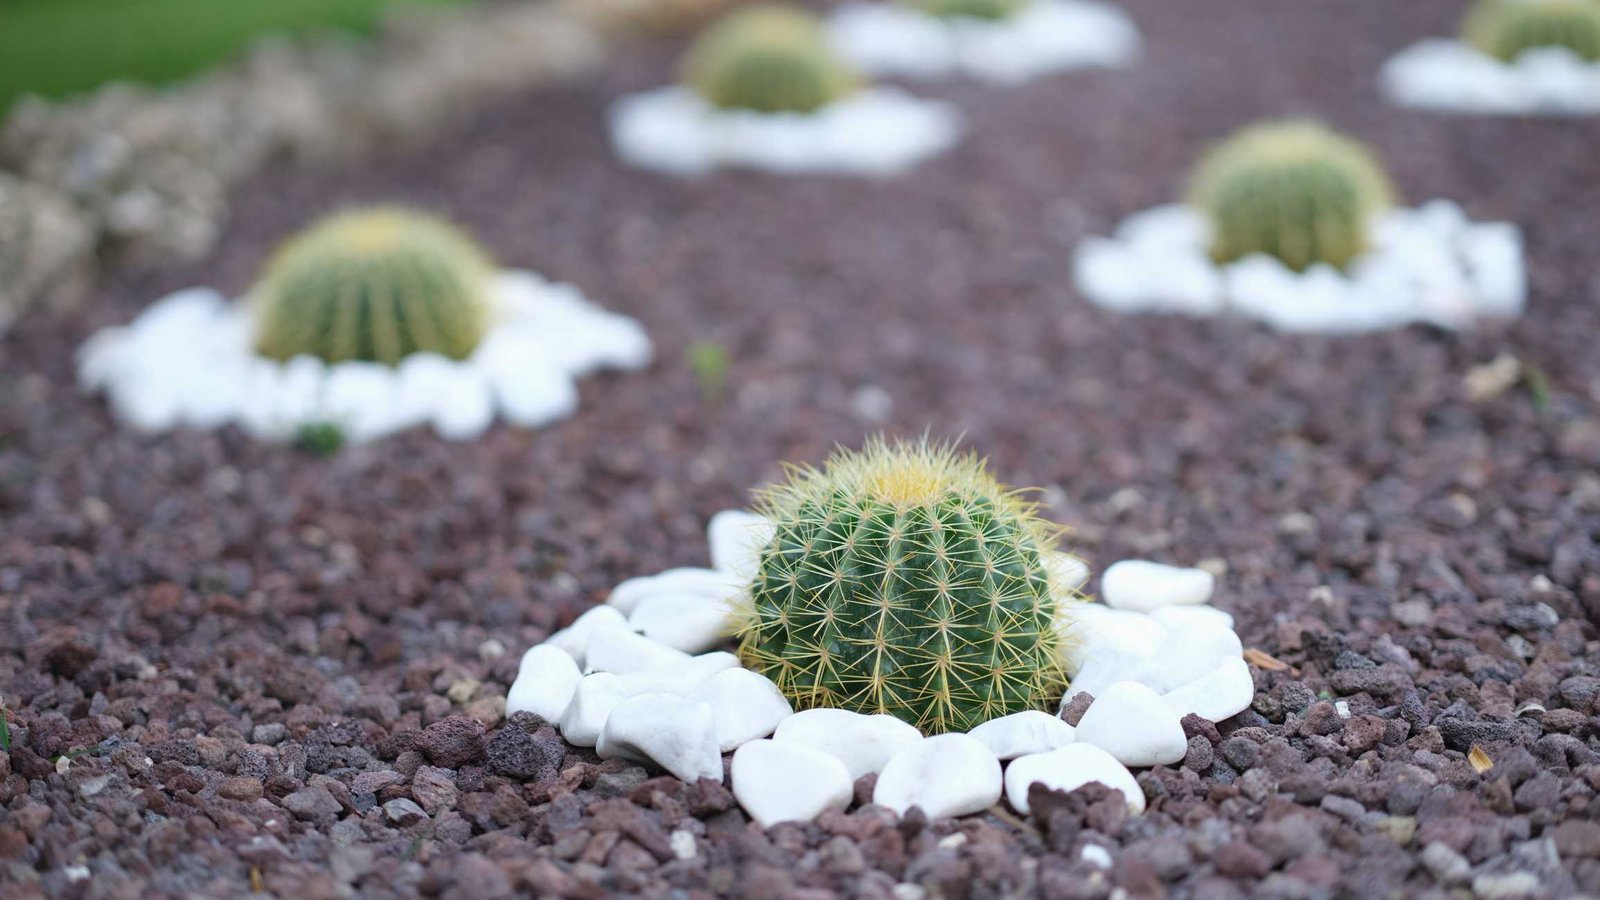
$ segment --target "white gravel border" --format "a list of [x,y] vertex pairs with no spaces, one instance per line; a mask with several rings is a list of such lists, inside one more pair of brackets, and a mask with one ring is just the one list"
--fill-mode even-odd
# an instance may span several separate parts
[[1138,29],[1124,12],[1112,5],[1091,0],[1038,0],[1004,21],[936,17],[892,2],[845,4],[829,20],[830,37],[837,51],[866,72],[889,77],[940,78],[962,75],[993,83],[1016,84],[1048,74],[1075,69],[1125,67],[1137,59],[1143,46]]
[[1564,47],[1539,48],[1522,53],[1513,63],[1504,62],[1458,40],[1434,38],[1413,45],[1386,63],[1381,74],[1382,88],[1390,100],[1398,105],[1452,112],[1505,115],[1588,116],[1600,114],[1600,62],[1588,62]]
[[1095,305],[1123,312],[1179,313],[1195,316],[1241,314],[1287,332],[1355,333],[1426,323],[1448,329],[1466,329],[1481,319],[1519,316],[1527,298],[1521,230],[1508,223],[1471,223],[1451,201],[1434,201],[1420,208],[1390,211],[1375,226],[1373,247],[1346,271],[1320,265],[1298,274],[1274,258],[1258,254],[1219,267],[1208,255],[1209,229],[1201,214],[1185,205],[1162,206],[1128,217],[1111,238],[1091,237],[1078,246],[1074,262],[1076,288]]
[[[1129,768],[1177,764],[1188,752],[1182,717],[1192,714],[1220,722],[1246,709],[1254,698],[1254,682],[1229,615],[1208,605],[1216,579],[1206,571],[1128,560],[1106,570],[1104,604],[1076,603],[1064,616],[1062,661],[1075,681],[1061,703],[1087,690],[1095,697],[1077,728],[1044,711],[1020,712],[983,723],[970,732],[925,737],[914,727],[893,717],[822,708],[797,712],[769,679],[741,666],[735,654],[714,648],[730,643],[730,608],[748,584],[762,549],[775,534],[770,522],[746,511],[730,510],[715,515],[707,528],[713,568],[679,568],[619,583],[606,601],[524,654],[507,698],[507,716],[526,711],[558,725],[569,744],[595,748],[598,755],[651,763],[686,780],[723,777],[723,754],[731,752],[731,789],[745,811],[763,827],[849,808],[856,779],[878,772],[873,802],[901,814],[917,806],[932,818],[980,813],[1005,797],[1017,811],[1027,815],[1029,787],[1036,782],[1064,791],[1094,781],[1121,790],[1132,812],[1143,811],[1146,798]],[[1057,553],[1048,561],[1060,590],[1075,589],[1089,575],[1086,564]]]
[[959,112],[947,103],[914,97],[894,88],[866,88],[812,113],[766,113],[716,108],[690,89],[674,85],[620,98],[610,110],[610,131],[617,154],[631,165],[686,176],[703,174],[720,167],[743,167],[781,173],[830,173],[887,176],[903,171],[954,146],[962,130]]
[[276,440],[291,438],[302,424],[331,423],[341,426],[348,440],[359,443],[428,423],[444,438],[463,441],[483,434],[498,415],[516,427],[533,428],[570,415],[577,406],[576,378],[600,369],[638,369],[650,363],[653,348],[638,322],[596,307],[571,285],[552,283],[529,271],[504,271],[495,285],[496,320],[472,357],[458,362],[431,352],[411,355],[396,368],[368,362],[327,363],[305,355],[282,363],[259,356],[253,350],[253,319],[245,301],[231,302],[211,289],[183,290],[154,303],[129,325],[105,329],[92,336],[78,352],[78,376],[82,390],[105,393],[115,417],[134,429],[151,433],[182,427],[210,429],[236,422],[253,435]]

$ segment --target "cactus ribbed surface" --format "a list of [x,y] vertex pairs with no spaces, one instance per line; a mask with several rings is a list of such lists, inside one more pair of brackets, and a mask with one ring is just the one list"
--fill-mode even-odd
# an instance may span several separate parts
[[1482,51],[1505,61],[1513,61],[1525,51],[1545,47],[1565,47],[1588,61],[1600,60],[1600,0],[1479,0],[1467,17],[1463,26],[1463,39]]
[[1341,269],[1367,250],[1373,219],[1390,206],[1393,193],[1388,177],[1367,148],[1316,123],[1290,121],[1249,126],[1211,151],[1198,166],[1192,184],[1190,202],[1208,218],[1212,231],[1212,257],[1223,264],[1257,252],[1272,255],[1297,272],[1321,262]]
[[723,18],[698,39],[684,62],[684,81],[715,107],[763,112],[811,112],[837,100],[859,87],[859,75],[831,50],[818,19],[804,11],[776,4],[747,8]]
[[266,357],[283,361],[304,353],[331,363],[358,360],[394,365],[413,352],[434,352],[456,360],[469,356],[481,340],[488,323],[487,289],[492,274],[489,258],[469,237],[448,223],[427,215],[398,208],[382,207],[334,214],[288,242],[271,260],[252,297],[257,305],[257,351]]
[[827,707],[893,715],[931,733],[962,731],[1005,714],[1043,707],[1059,699],[1066,680],[1058,660],[1058,614],[1066,592],[1055,591],[1042,553],[1050,548],[1054,533],[1015,492],[998,485],[979,458],[922,442],[893,444],[872,440],[861,452],[837,452],[822,469],[795,469],[787,483],[766,490],[760,509],[776,526],[776,536],[762,552],[746,607],[739,610],[740,656],[746,665],[770,677],[800,708]]
[[962,17],[989,20],[1000,20],[1012,17],[1032,0],[906,0],[910,5],[929,15],[947,18]]

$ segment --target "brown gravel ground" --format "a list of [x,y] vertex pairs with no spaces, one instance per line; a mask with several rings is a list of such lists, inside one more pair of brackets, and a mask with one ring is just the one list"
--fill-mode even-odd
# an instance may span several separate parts
[[[665,77],[673,47],[627,52],[601,83],[507,102],[430,150],[344,172],[273,172],[246,190],[222,252],[201,264],[125,275],[73,321],[29,323],[0,343],[0,673],[13,747],[0,757],[0,891],[6,898],[288,895],[922,897],[1416,897],[1600,895],[1600,644],[1600,352],[1600,123],[1448,119],[1385,108],[1374,91],[1377,64],[1412,39],[1448,31],[1461,3],[1449,1],[1124,0],[1150,38],[1149,58],[1133,72],[1067,75],[1013,90],[934,86],[969,112],[972,138],[948,156],[887,184],[732,174],[689,184],[620,168],[599,128],[602,102]],[[867,808],[762,833],[709,781],[693,786],[566,748],[536,721],[498,715],[519,653],[629,576],[705,560],[702,523],[793,459],[812,460],[877,428],[964,437],[1013,482],[1043,486],[1048,510],[1100,566],[1128,554],[1227,564],[1217,602],[1237,614],[1244,639],[1294,668],[1258,672],[1255,708],[1216,728],[1196,727],[1185,763],[1142,775],[1151,812],[1131,820],[1093,790],[1040,801],[1030,822],[994,813],[932,824]],[[452,446],[417,432],[325,460],[230,433],[130,437],[72,388],[71,351],[91,327],[123,320],[159,293],[195,282],[241,288],[271,242],[315,211],[348,200],[396,197],[441,206],[480,231],[505,260],[569,280],[650,327],[662,356],[651,372],[586,381],[579,415],[553,428]],[[1461,337],[1423,329],[1346,339],[1278,336],[1242,322],[1119,317],[1090,308],[1070,289],[1069,250],[1079,238],[1173,195],[1203,143],[1256,116],[1315,112],[1377,144],[1409,198],[1454,197],[1476,218],[1510,218],[1526,225],[1535,294],[1526,319]],[[724,343],[734,359],[726,401],[706,402],[682,356],[696,339]],[[1487,400],[1468,397],[1465,374],[1505,353],[1539,374]],[[1108,872],[1080,859],[1087,843],[1110,851]],[[1466,758],[1475,743],[1494,764],[1480,775]]]

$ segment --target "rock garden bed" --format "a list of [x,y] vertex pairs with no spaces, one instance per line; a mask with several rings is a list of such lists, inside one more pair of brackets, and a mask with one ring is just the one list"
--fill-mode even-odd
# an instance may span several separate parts
[[[1428,116],[1384,102],[1372,73],[1405,45],[1456,27],[1458,2],[1295,4],[1215,0],[1204,14],[1163,0],[1120,0],[1145,42],[1136,66],[1055,75],[1004,87],[958,79],[898,87],[961,112],[962,140],[890,178],[721,170],[687,180],[622,162],[604,113],[621,98],[673,82],[683,42],[641,39],[589,81],[510,95],[427,144],[313,170],[283,162],[243,181],[211,252],[192,260],[115,266],[75,312],[19,318],[0,342],[0,811],[0,893],[10,896],[518,896],[1564,897],[1600,893],[1600,353],[1593,210],[1600,207],[1600,158],[1580,122]],[[492,253],[640,323],[655,354],[644,371],[594,374],[576,383],[577,412],[533,431],[495,423],[474,440],[448,442],[417,426],[322,457],[234,426],[141,432],[78,383],[77,351],[94,333],[137,320],[153,300],[196,285],[244,297],[278,241],[331,208],[378,201],[434,210],[470,229]],[[1006,725],[930,728],[799,702],[728,636],[707,631],[690,582],[749,570],[750,490],[876,434],[957,438],[1065,529],[1049,579],[1100,601],[1079,610],[1069,686]],[[1090,302],[1074,282],[1074,249],[1135,211],[1173,202],[1204,148],[1252,120],[1317,116],[1376,149],[1401,196],[1451,198],[1463,221],[1517,223],[1524,257],[1521,312],[1334,336],[1277,331],[1245,316],[1131,315]],[[652,669],[653,691],[620,697],[599,724],[570,715],[589,667],[618,681]],[[676,665],[735,661],[686,688],[640,657]],[[580,677],[564,707],[544,693],[555,668]],[[573,628],[597,618],[626,626],[592,630],[577,660]],[[692,735],[692,754],[661,749],[661,735]]]

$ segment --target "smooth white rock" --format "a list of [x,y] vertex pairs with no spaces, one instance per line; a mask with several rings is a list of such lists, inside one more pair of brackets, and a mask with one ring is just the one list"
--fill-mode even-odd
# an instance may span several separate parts
[[568,743],[578,747],[594,747],[598,741],[606,721],[614,707],[627,697],[624,685],[616,674],[602,672],[587,675],[579,682],[572,699],[560,723],[561,734]]
[[771,113],[717,108],[686,87],[674,85],[620,98],[609,112],[611,139],[620,158],[633,165],[683,176],[700,175],[722,166],[746,167],[780,173],[821,172],[883,176],[898,173],[953,146],[960,134],[960,114],[954,106],[938,101],[923,99],[886,86],[863,89],[811,113]]
[[1050,573],[1052,585],[1057,591],[1076,591],[1085,585],[1091,576],[1089,564],[1080,558],[1065,553],[1050,552],[1045,554],[1044,561]]
[[794,711],[789,701],[772,681],[759,673],[744,668],[731,668],[717,673],[690,694],[691,698],[705,702],[714,710],[719,747],[722,752],[729,752],[749,741],[769,736]]
[[430,422],[447,439],[468,439],[483,433],[498,415],[517,425],[534,426],[571,413],[576,405],[575,379],[600,368],[636,369],[650,361],[650,343],[638,323],[597,308],[569,285],[551,284],[533,273],[506,271],[495,280],[492,297],[498,313],[479,348],[467,360],[451,360],[436,354],[412,354],[394,368],[358,361],[330,365],[306,356],[280,363],[255,355],[254,317],[246,301],[228,302],[212,290],[183,290],[154,303],[126,327],[107,329],[91,337],[78,352],[79,382],[84,390],[105,392],[111,410],[129,427],[152,432],[178,427],[215,428],[234,422],[260,438],[287,440],[304,424],[333,424],[342,428],[348,441],[360,443]]
[[490,427],[495,417],[494,395],[490,385],[481,373],[472,368],[456,366],[440,395],[440,402],[432,417],[432,423],[439,436],[447,440],[469,440],[482,434]]
[[1589,62],[1566,48],[1552,47],[1529,50],[1511,62],[1502,61],[1458,40],[1435,38],[1416,43],[1387,62],[1380,75],[1385,95],[1396,104],[1451,112],[1508,115],[1582,116],[1600,114],[1600,62]]
[[1197,621],[1187,628],[1169,630],[1167,638],[1152,659],[1159,667],[1158,678],[1153,682],[1147,682],[1149,686],[1163,693],[1183,686],[1209,673],[1227,659],[1243,657],[1242,643],[1234,631],[1219,624]]
[[596,746],[597,754],[603,758],[620,758],[652,762],[686,782],[707,778],[721,782],[723,773],[713,708],[704,702],[671,694],[649,693],[629,698],[618,703],[608,716]]
[[1221,722],[1241,712],[1250,706],[1254,699],[1255,685],[1248,665],[1240,656],[1223,660],[1215,670],[1163,695],[1163,699],[1180,717],[1193,713],[1213,722]]
[[1167,607],[1147,616],[1126,611],[1101,610],[1091,605],[1076,611],[1063,639],[1063,654],[1072,681],[1062,700],[1063,707],[1081,692],[1097,696],[1117,681],[1136,681],[1162,694],[1178,688],[1214,671],[1225,659],[1242,657],[1242,643],[1230,626],[1232,618],[1204,606]]
[[1180,762],[1187,753],[1187,741],[1177,712],[1157,692],[1142,684],[1126,681],[1113,684],[1097,696],[1078,724],[1076,734],[1078,741],[1100,747],[1128,767],[1146,767]]
[[1022,756],[1046,752],[1071,743],[1075,740],[1074,728],[1058,717],[1038,710],[1028,710],[988,721],[972,729],[968,735],[984,744],[1001,760],[1009,760]]
[[689,593],[656,593],[648,596],[637,605],[628,619],[629,626],[649,638],[686,653],[701,653],[721,643],[730,633],[730,608],[727,602]]
[[1025,756],[1012,761],[1006,768],[1004,780],[1006,798],[1012,807],[1025,816],[1029,813],[1028,790],[1033,783],[1040,783],[1049,788],[1069,792],[1088,783],[1097,783],[1121,792],[1133,813],[1142,813],[1146,805],[1145,797],[1132,773],[1107,752],[1095,746],[1080,742],[1045,753]]
[[1231,614],[1210,605],[1197,605],[1193,606],[1169,606],[1150,611],[1149,619],[1165,628],[1169,632],[1182,632],[1190,628],[1219,627],[1232,630],[1234,626],[1234,618]]
[[730,772],[733,794],[745,812],[764,828],[786,821],[809,822],[825,811],[847,809],[853,797],[853,779],[842,762],[835,757],[795,743],[785,743],[772,740],[756,740],[743,745],[733,755]]
[[888,715],[865,715],[845,710],[824,708],[801,711],[787,718],[777,727],[773,739],[780,743],[793,743],[834,756],[844,763],[852,781],[866,774],[880,771],[891,756],[922,741],[924,736],[914,726]]
[[930,818],[961,816],[985,810],[998,801],[1002,791],[1002,772],[999,760],[986,744],[966,734],[948,733],[930,737],[897,752],[885,763],[875,783],[873,802],[903,815],[913,806],[918,807]]
[[1209,572],[1195,568],[1176,567],[1143,560],[1124,560],[1111,565],[1102,575],[1102,596],[1106,604],[1113,608],[1148,613],[1162,606],[1204,604],[1210,600],[1215,586],[1215,577]]
[[1293,332],[1354,333],[1424,323],[1447,329],[1466,329],[1481,319],[1516,317],[1526,305],[1527,284],[1520,232],[1508,223],[1471,223],[1452,202],[1433,201],[1418,209],[1393,209],[1374,221],[1372,246],[1343,273],[1323,264],[1296,273],[1269,256],[1257,254],[1220,266],[1210,260],[1208,226],[1200,212],[1184,205],[1165,205],[1127,218],[1112,238],[1089,238],[1079,245],[1074,260],[1074,276],[1080,293],[1092,303],[1122,312],[1166,312],[1202,316],[1234,313],[1257,319],[1278,330]]
[[1164,668],[1154,656],[1146,657],[1110,652],[1103,652],[1087,658],[1072,677],[1070,684],[1061,701],[1060,709],[1064,709],[1077,695],[1085,693],[1097,698],[1112,685],[1124,681],[1134,681],[1164,692],[1168,680]]
[[629,627],[626,617],[613,606],[598,606],[585,611],[570,625],[551,636],[546,643],[562,650],[570,655],[580,667],[585,664],[588,644],[595,631],[605,629],[620,629],[625,630]]
[[742,510],[726,510],[714,514],[707,527],[712,568],[732,573],[747,579],[756,575],[760,553],[775,536],[776,530],[772,522],[759,515]]
[[486,335],[473,356],[473,361],[493,391],[493,401],[501,416],[511,425],[524,428],[534,428],[569,416],[577,410],[579,395],[573,378],[552,365],[536,329],[501,327]]
[[1167,629],[1157,618],[1137,612],[1113,609],[1100,603],[1072,604],[1063,611],[1061,651],[1069,674],[1077,677],[1079,670],[1091,656],[1112,654],[1134,658],[1144,658],[1154,655],[1166,639]]
[[607,605],[615,607],[624,614],[631,614],[644,599],[657,594],[694,594],[714,600],[728,601],[737,596],[746,588],[748,581],[728,572],[707,568],[684,567],[667,570],[659,574],[628,579],[615,587],[607,598]]
[[607,672],[620,674],[664,667],[689,660],[689,654],[624,628],[600,627],[593,632],[586,647],[585,672]]
[[1113,862],[1109,852],[1103,847],[1097,844],[1086,844],[1080,852],[1080,858],[1096,868],[1104,870],[1110,869]]
[[1128,65],[1140,52],[1140,37],[1134,24],[1116,7],[1088,0],[1038,0],[1004,21],[933,17],[915,9],[892,3],[851,3],[837,9],[829,22],[830,39],[839,52],[867,72],[881,75],[926,78],[966,75],[994,83],[1014,84],[1054,72],[1084,68],[1108,68]]
[[686,696],[698,689],[717,674],[739,666],[738,658],[733,654],[725,651],[715,651],[694,656],[665,666],[631,672],[621,676],[623,687],[631,693],[647,687],[656,692],[671,693]]
[[730,653],[719,651],[683,659],[661,667],[634,671],[620,675],[609,672],[596,672],[583,677],[561,722],[562,735],[575,746],[594,746],[612,708],[621,700],[647,693],[665,693],[687,698],[719,673],[739,666],[737,657]]
[[507,695],[506,702],[506,715],[524,711],[532,713],[551,723],[560,723],[582,678],[578,665],[566,652],[549,644],[541,644],[530,648],[521,658],[518,673]]

